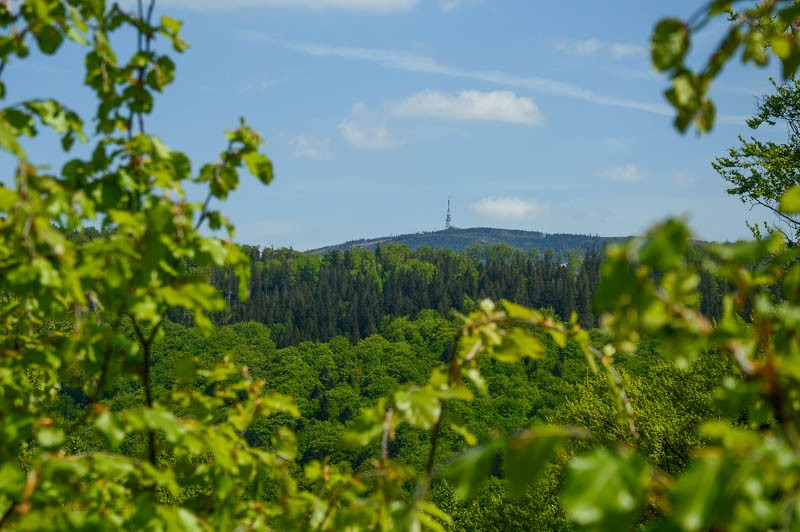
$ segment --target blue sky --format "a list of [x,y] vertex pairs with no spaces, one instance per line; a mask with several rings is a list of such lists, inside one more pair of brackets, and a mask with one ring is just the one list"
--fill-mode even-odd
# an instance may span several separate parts
[[[754,112],[757,96],[768,92],[777,67],[762,69],[730,64],[712,88],[720,117],[710,136],[680,135],[671,127],[671,113],[661,96],[667,81],[652,71],[646,49],[655,20],[664,15],[690,16],[699,2],[649,0],[554,2],[535,0],[160,0],[157,11],[184,20],[184,35],[193,47],[178,59],[178,79],[159,100],[147,127],[174,148],[188,152],[196,166],[215,158],[223,146],[222,131],[234,127],[240,115],[263,134],[277,174],[268,188],[248,178],[224,208],[237,225],[237,242],[307,249],[350,239],[442,229],[449,196],[456,227],[487,226],[614,236],[634,234],[667,215],[685,215],[701,239],[735,239],[749,235],[743,221],[760,217],[724,193],[725,185],[709,164],[748,131],[742,120]],[[69,104],[91,116],[91,95],[82,85],[80,50],[76,47],[56,59],[37,56],[5,70],[10,98],[46,96],[55,85]],[[692,55],[702,59],[721,33],[713,24],[700,35]],[[37,156],[56,157],[38,146]]]

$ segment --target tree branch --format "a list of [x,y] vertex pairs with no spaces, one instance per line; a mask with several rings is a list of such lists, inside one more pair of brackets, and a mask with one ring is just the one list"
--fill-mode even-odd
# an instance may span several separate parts
[[786,214],[782,212],[777,208],[769,204],[757,197],[751,196],[752,201],[763,207],[767,208],[784,221],[788,225],[796,230],[800,227],[800,221],[797,220]]
[[16,509],[17,505],[16,499],[11,499],[9,508],[4,512],[2,516],[0,516],[0,527],[1,529],[8,519],[9,519]]
[[[133,315],[129,315],[131,319],[135,334],[143,350],[144,356],[142,375],[143,385],[145,392],[146,405],[148,409],[152,409],[154,404],[150,376],[150,368],[152,360],[152,344],[165,318],[162,316],[155,326],[154,325],[148,337],[145,337],[142,329]],[[148,429],[148,441],[149,461],[155,466],[157,462],[157,458],[155,438],[155,434],[152,429]]]

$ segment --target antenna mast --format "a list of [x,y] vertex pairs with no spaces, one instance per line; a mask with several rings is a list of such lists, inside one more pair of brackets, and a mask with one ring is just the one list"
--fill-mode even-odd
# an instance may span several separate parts
[[448,196],[448,205],[446,219],[445,228],[447,229],[451,229],[452,227],[452,223],[451,225],[452,220],[450,206],[450,199]]

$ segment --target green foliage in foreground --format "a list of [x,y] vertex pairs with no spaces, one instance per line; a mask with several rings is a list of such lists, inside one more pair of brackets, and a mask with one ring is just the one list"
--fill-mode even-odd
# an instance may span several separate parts
[[[800,4],[795,0],[758,0],[754,2],[743,2],[735,0],[711,0],[702,3],[688,19],[664,18],[657,23],[651,36],[651,59],[655,70],[670,75],[670,86],[665,92],[666,98],[676,112],[675,127],[683,133],[691,126],[699,132],[706,132],[713,127],[716,117],[716,108],[712,99],[708,97],[709,88],[728,62],[740,52],[741,62],[763,67],[773,57],[781,63],[783,80],[792,79],[800,65],[800,40],[797,29],[800,24]],[[693,37],[712,21],[724,17],[729,21],[725,34],[705,62],[688,61]],[[742,9],[741,4],[749,4]]]
[[[774,127],[779,124],[786,129],[788,136],[785,142],[761,141],[753,137],[748,140],[740,136],[740,146],[729,150],[726,157],[718,157],[711,166],[731,185],[726,192],[740,197],[743,203],[766,208],[779,221],[775,229],[783,231],[787,238],[796,241],[800,238],[800,220],[796,217],[781,211],[779,201],[790,188],[800,184],[800,82],[793,80],[789,83],[778,85],[773,81],[775,92],[766,96],[760,101],[757,114],[746,122],[752,130]],[[756,236],[761,235],[758,227],[750,227]]]
[[[348,424],[342,443],[353,453],[325,459],[327,448],[301,456],[324,438],[302,441],[304,414],[316,398],[292,387],[281,393],[264,380],[267,368],[197,354],[172,360],[171,379],[161,373],[167,313],[179,308],[191,314],[201,333],[213,333],[207,314],[220,311],[226,303],[202,274],[213,267],[234,269],[244,298],[250,269],[240,249],[226,240],[201,235],[201,224],[233,230],[221,213],[185,200],[186,181],[207,187],[210,198],[225,199],[244,168],[265,183],[272,179],[271,162],[259,152],[260,137],[244,124],[230,133],[220,159],[193,172],[187,157],[144,130],[155,96],[174,79],[174,62],[154,49],[156,38],[168,40],[177,52],[186,50],[178,21],[167,17],[152,21],[152,2],[133,13],[101,1],[28,0],[15,7],[0,3],[0,62],[27,57],[32,42],[45,54],[56,53],[67,38],[88,47],[85,82],[97,93],[96,140],[88,158],[72,158],[55,176],[28,159],[19,140],[45,127],[60,133],[65,151],[86,137],[80,117],[56,100],[29,101],[0,109],[0,147],[17,157],[14,185],[0,188],[0,526],[16,529],[167,529],[171,530],[276,529],[434,529],[482,527],[497,515],[496,524],[556,525],[615,530],[636,525],[651,529],[795,529],[800,521],[800,467],[797,423],[800,412],[800,251],[776,235],[752,243],[712,246],[702,264],[687,263],[691,234],[681,221],[667,221],[640,239],[609,248],[595,299],[602,335],[594,337],[573,318],[564,323],[515,303],[483,301],[452,330],[439,359],[422,373],[403,356],[379,366],[410,378],[371,383],[378,399],[355,415],[344,411],[358,396],[343,389],[327,399],[325,416]],[[529,367],[552,356],[555,347],[572,350],[585,361],[586,377],[575,400],[562,402],[543,421],[531,414],[514,428],[492,421],[477,431],[467,412],[494,396],[496,411],[514,419],[514,405],[503,404],[494,367]],[[682,29],[660,24],[653,44],[657,67],[680,69],[685,54]],[[716,323],[699,312],[700,270],[731,284]],[[684,85],[693,81],[680,71],[675,99],[690,119],[699,110],[708,126],[708,106]],[[328,347],[333,364],[321,352],[316,378],[336,383],[337,357],[350,348],[335,339]],[[124,62],[111,49],[111,33],[124,28],[139,34],[138,47]],[[273,381],[295,374],[298,387],[314,382],[297,359],[287,355]],[[793,44],[774,32],[763,34],[783,60],[800,57]],[[93,241],[80,244],[62,237],[92,222],[106,229]],[[800,192],[794,186],[778,201],[786,215],[800,214]],[[236,334],[252,334],[250,352],[272,348],[256,329],[241,328]],[[359,356],[381,357],[392,349],[375,338]],[[650,347],[664,363],[647,363],[627,373],[616,366],[636,366]],[[777,13],[784,28],[797,11],[787,8]],[[249,355],[238,341],[228,349],[244,360]],[[768,15],[785,2],[765,2],[761,9]],[[525,514],[527,503],[542,505],[541,511]],[[403,456],[403,449],[421,449],[415,456]],[[712,2],[714,11],[731,2]]]

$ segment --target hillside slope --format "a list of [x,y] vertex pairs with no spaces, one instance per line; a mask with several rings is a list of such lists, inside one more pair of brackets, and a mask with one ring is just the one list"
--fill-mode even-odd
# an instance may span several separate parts
[[563,252],[572,249],[596,249],[608,243],[622,239],[618,237],[600,237],[595,235],[549,234],[543,232],[479,227],[466,229],[454,228],[438,231],[416,233],[350,241],[338,244],[310,250],[309,253],[323,253],[335,250],[343,250],[351,248],[360,248],[373,249],[378,245],[383,246],[392,243],[404,244],[413,250],[423,246],[461,251],[468,246],[474,244],[489,244],[500,243],[523,249],[536,248],[540,250],[552,249],[557,252]]

